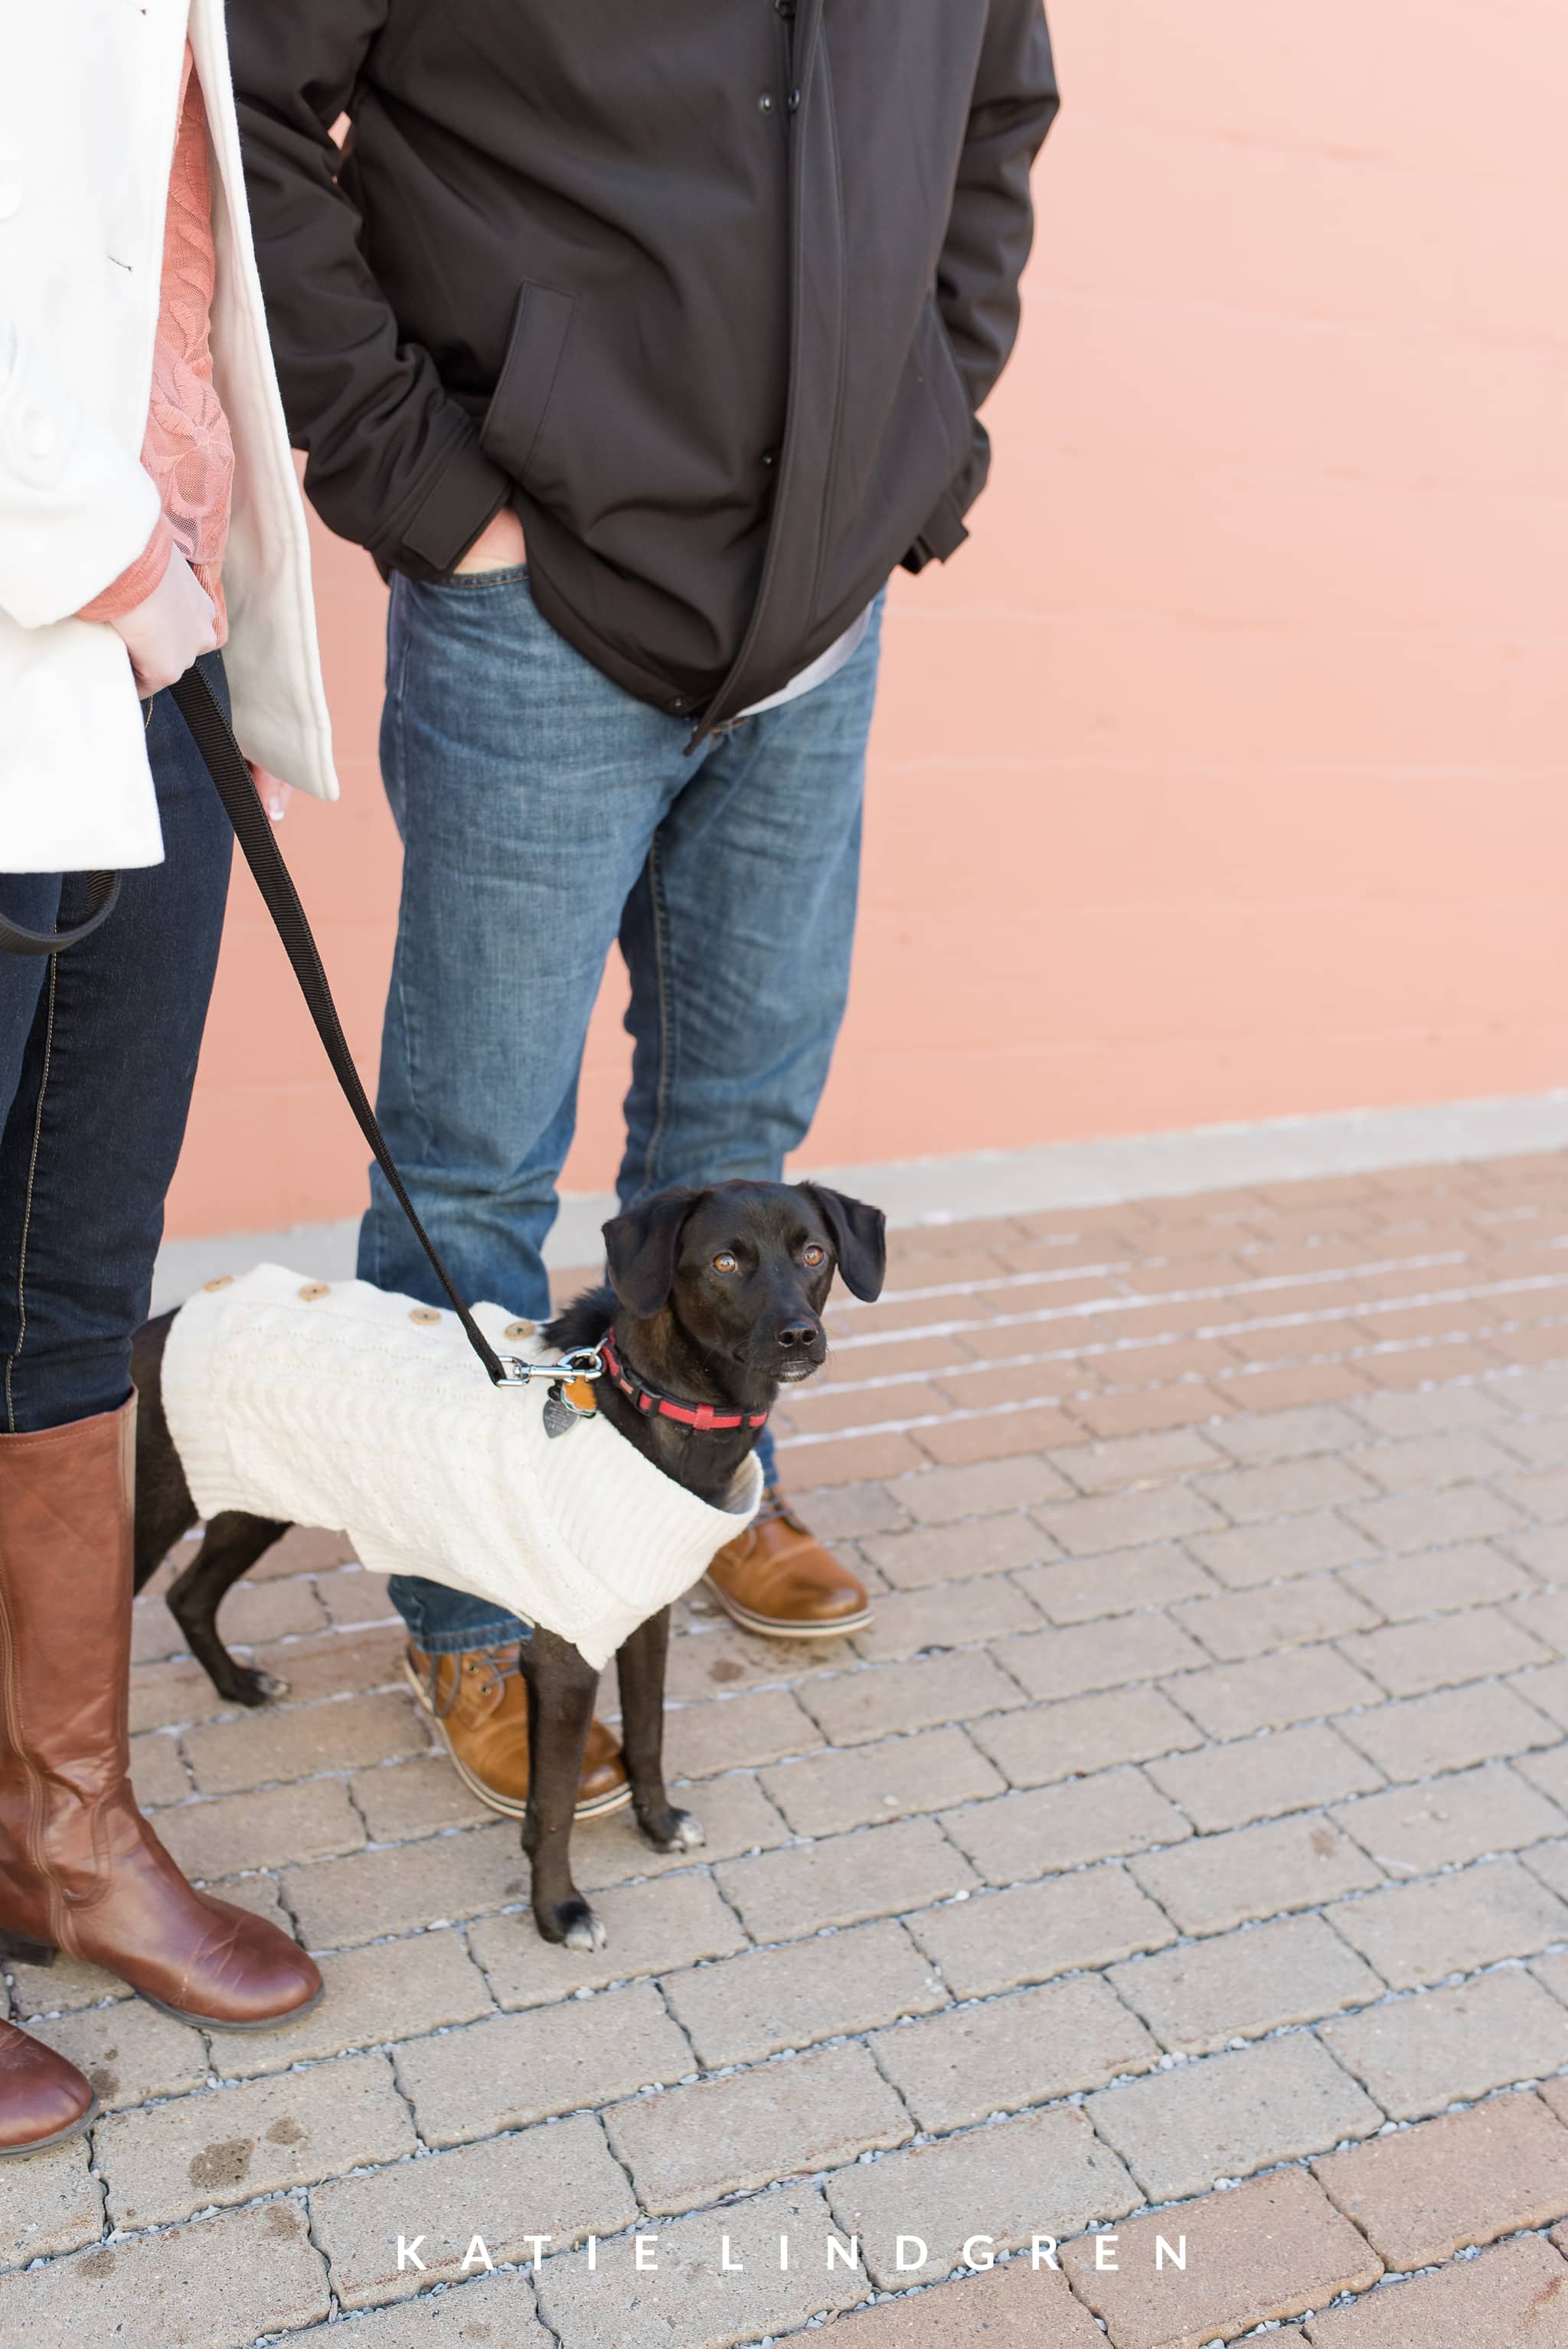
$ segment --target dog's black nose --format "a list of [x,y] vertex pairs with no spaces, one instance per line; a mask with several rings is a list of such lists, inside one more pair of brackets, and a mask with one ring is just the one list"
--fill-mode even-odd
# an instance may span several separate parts
[[793,1350],[805,1350],[812,1344],[817,1333],[814,1324],[805,1322],[786,1326],[779,1331],[778,1341],[781,1348]]

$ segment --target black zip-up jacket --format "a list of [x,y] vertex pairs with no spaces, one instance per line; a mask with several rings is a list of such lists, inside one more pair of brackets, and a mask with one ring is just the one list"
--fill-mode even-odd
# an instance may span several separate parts
[[[523,521],[533,594],[545,618],[603,672],[637,696],[706,729],[782,687],[849,625],[896,564],[949,556],[986,475],[988,442],[975,414],[1010,354],[1032,224],[1028,169],[1058,104],[1041,0],[229,0],[230,36],[258,256],[284,400],[318,512],[388,569],[428,579],[447,574],[506,500]],[[353,122],[346,154],[328,135],[342,112]]]

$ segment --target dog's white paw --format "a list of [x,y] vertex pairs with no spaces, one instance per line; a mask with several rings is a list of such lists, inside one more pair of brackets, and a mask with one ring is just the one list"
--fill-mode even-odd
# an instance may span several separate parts
[[575,1920],[567,1930],[565,1940],[567,1946],[591,1952],[605,1946],[608,1939],[607,1931],[598,1914],[587,1909],[583,1915]]
[[669,1848],[698,1848],[706,1844],[706,1834],[699,1820],[690,1813],[677,1810],[674,1814],[674,1826],[669,1843]]
[[258,1667],[232,1664],[226,1671],[213,1676],[215,1688],[227,1702],[253,1709],[287,1694],[291,1686],[287,1681]]

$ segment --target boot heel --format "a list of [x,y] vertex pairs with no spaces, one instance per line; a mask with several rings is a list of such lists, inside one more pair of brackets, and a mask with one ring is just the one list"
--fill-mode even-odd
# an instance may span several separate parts
[[0,1961],[46,1967],[51,1965],[56,1952],[54,1945],[32,1940],[4,1927],[0,1927]]

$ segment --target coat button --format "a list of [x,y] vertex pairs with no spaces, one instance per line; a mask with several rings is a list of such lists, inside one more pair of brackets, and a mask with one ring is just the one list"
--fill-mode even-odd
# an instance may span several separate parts
[[518,1319],[506,1325],[503,1334],[508,1340],[516,1340],[531,1337],[537,1333],[537,1326],[532,1320]]
[[203,1285],[204,1290],[210,1292],[221,1290],[232,1283],[233,1276],[224,1274],[207,1280]]
[[415,1324],[423,1327],[436,1326],[440,1323],[442,1317],[439,1310],[422,1306],[417,1306],[411,1309],[408,1318]]
[[765,115],[771,114],[774,109],[774,98],[769,93],[763,93],[758,100],[759,111]]
[[300,1299],[304,1301],[317,1301],[330,1293],[330,1285],[323,1282],[307,1282],[301,1287],[297,1293]]
[[789,92],[787,101],[788,111],[792,115],[799,110],[801,100],[801,92],[797,88]]

